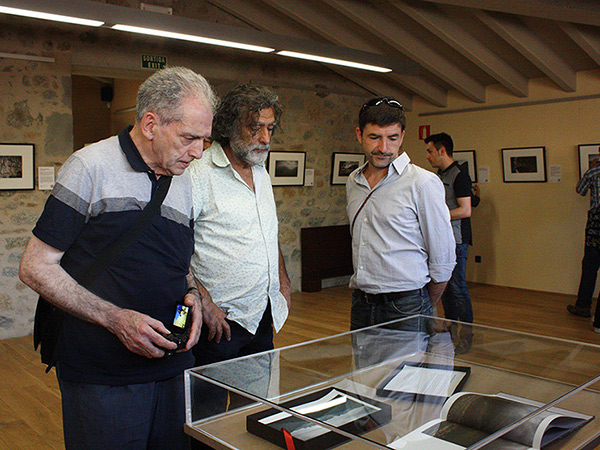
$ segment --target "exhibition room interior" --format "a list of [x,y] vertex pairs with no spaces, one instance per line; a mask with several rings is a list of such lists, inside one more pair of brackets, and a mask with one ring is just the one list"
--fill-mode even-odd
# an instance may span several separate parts
[[[0,146],[9,153],[16,143],[30,163],[22,173],[24,186],[16,188],[0,178],[0,345],[5,356],[0,364],[0,411],[11,411],[0,426],[42,448],[61,448],[59,393],[54,376],[46,375],[30,341],[37,295],[17,278],[20,258],[50,191],[42,176],[54,176],[73,151],[115,134],[133,122],[137,87],[160,66],[186,66],[205,76],[220,96],[240,83],[263,84],[277,92],[285,109],[280,130],[273,137],[271,151],[303,154],[305,169],[312,172],[314,182],[273,186],[279,221],[280,244],[292,284],[293,306],[287,323],[274,341],[278,347],[349,331],[350,294],[347,270],[323,274],[321,290],[303,293],[302,229],[334,230],[347,224],[344,183],[336,180],[333,166],[337,153],[351,158],[361,152],[355,133],[360,106],[372,97],[391,96],[404,105],[408,124],[402,148],[415,164],[429,170],[423,137],[445,131],[453,137],[456,151],[468,159],[470,172],[480,189],[481,203],[472,213],[473,244],[469,249],[467,276],[473,301],[475,323],[600,345],[600,334],[594,333],[590,320],[568,315],[566,306],[575,300],[579,283],[589,197],[578,196],[574,187],[600,147],[600,5],[584,0],[560,1],[381,0],[370,2],[355,0],[209,0],[187,1],[161,0],[55,0],[0,0]],[[513,154],[537,157],[530,176],[523,177],[506,161]],[[75,16],[99,23],[66,23],[55,16]],[[28,10],[56,15],[37,18],[26,16]],[[338,251],[323,254],[323,259],[336,261]]]

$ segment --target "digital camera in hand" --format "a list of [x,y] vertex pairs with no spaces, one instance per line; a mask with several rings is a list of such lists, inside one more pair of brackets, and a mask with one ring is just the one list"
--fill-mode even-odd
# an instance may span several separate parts
[[191,318],[189,307],[178,303],[173,322],[168,328],[172,332],[164,336],[168,340],[177,344],[177,348],[175,350],[165,349],[165,357],[170,357],[178,350],[185,348],[187,342],[189,337],[189,325]]

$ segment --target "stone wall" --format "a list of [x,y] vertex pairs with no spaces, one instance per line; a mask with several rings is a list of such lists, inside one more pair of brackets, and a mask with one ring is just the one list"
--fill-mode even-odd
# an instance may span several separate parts
[[[35,145],[35,166],[53,166],[58,168],[72,151],[71,80],[65,66],[59,62],[53,64],[4,59],[0,59],[0,126],[2,143],[29,143]],[[49,192],[36,190],[10,191],[0,191],[0,339],[31,334],[34,312],[37,295],[18,280],[18,269],[21,256],[30,237],[32,228],[40,214]]]
[[[315,182],[313,187],[274,187],[280,226],[280,242],[294,291],[299,291],[301,281],[300,256],[300,228],[347,223],[345,208],[345,186],[330,184],[332,152],[359,152],[355,137],[356,115],[362,100],[356,97],[336,94],[320,97],[314,93],[286,88],[274,88],[280,96],[285,109],[281,131],[274,136],[272,148],[277,151],[306,151],[306,168],[315,170]],[[0,61],[0,89],[7,94],[0,99],[0,117],[5,142],[35,143],[36,166],[54,166],[58,169],[73,150],[70,86],[70,76],[58,72],[53,74],[53,66],[48,64]],[[37,295],[18,280],[19,261],[49,192],[37,189],[33,191],[0,191],[0,322],[0,339],[25,335],[31,333]]]
[[[277,65],[260,66],[249,55],[203,47],[199,54],[197,48],[185,43],[171,44],[167,42],[156,43],[144,38],[132,38],[132,45],[124,45],[126,37],[108,30],[86,31],[73,27],[66,31],[51,24],[33,27],[25,19],[0,17],[0,34],[6,53],[55,57],[55,63],[36,62],[17,59],[0,58],[0,143],[30,143],[35,145],[35,166],[54,166],[57,171],[73,150],[72,74],[110,78],[143,79],[152,72],[139,71],[139,47],[152,54],[167,54],[171,65],[185,65],[205,75],[222,93],[238,83],[255,82],[270,85],[279,93],[284,107],[283,130],[275,135],[272,148],[278,151],[306,151],[306,168],[315,170],[315,185],[311,187],[274,187],[280,223],[280,240],[294,292],[300,289],[300,228],[305,227],[347,223],[345,212],[345,187],[330,185],[332,152],[359,152],[354,132],[357,112],[368,93],[325,68],[302,62],[277,59]],[[18,269],[21,256],[50,191],[40,192],[37,188],[32,191],[0,191],[0,339],[31,334],[37,295],[18,280]]]
[[271,148],[276,151],[306,151],[306,168],[315,170],[315,182],[313,187],[274,187],[280,228],[280,243],[292,284],[292,291],[300,290],[301,277],[300,254],[300,228],[335,225],[348,223],[345,208],[346,198],[344,185],[330,185],[332,158],[332,152],[360,152],[355,133],[358,111],[362,103],[362,99],[350,96],[331,94],[323,98],[311,93],[288,89],[275,88],[285,108],[283,118],[283,132],[275,135]]

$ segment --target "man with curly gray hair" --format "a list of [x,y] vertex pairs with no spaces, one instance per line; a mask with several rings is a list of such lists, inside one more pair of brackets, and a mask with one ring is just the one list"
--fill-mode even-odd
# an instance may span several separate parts
[[[42,361],[50,366],[56,365],[62,400],[65,447],[69,449],[92,448],[122,448],[183,449],[190,445],[183,431],[184,411],[183,370],[193,365],[192,346],[196,344],[202,323],[200,297],[189,267],[194,245],[191,182],[186,169],[192,161],[202,156],[204,138],[210,135],[216,96],[203,77],[186,68],[177,67],[160,70],[146,80],[139,89],[136,122],[119,134],[77,151],[65,162],[22,258],[20,272],[21,280],[40,294],[34,334],[41,345]],[[192,316],[189,337],[183,349],[166,338],[177,307],[182,302],[189,308]],[[166,195],[149,222],[142,219],[159,192]],[[121,248],[118,258],[108,258],[105,249],[114,247],[116,241]],[[131,236],[127,245],[122,236]],[[131,229],[142,230],[132,235]]]
[[272,135],[280,123],[282,108],[277,95],[266,87],[247,84],[238,86],[224,96],[213,121],[213,143],[202,160],[193,163],[190,170],[194,187],[195,235],[195,250],[192,260],[192,271],[201,284],[204,325],[198,345],[194,349],[197,366],[267,350],[273,349],[273,329],[278,332],[287,318],[290,302],[290,284],[278,243],[278,224],[272,186],[264,164],[269,152]]

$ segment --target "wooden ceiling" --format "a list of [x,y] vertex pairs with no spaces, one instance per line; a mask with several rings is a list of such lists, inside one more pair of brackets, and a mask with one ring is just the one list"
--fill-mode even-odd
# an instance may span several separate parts
[[[0,0],[0,4],[46,9],[55,8],[101,14],[108,28],[120,13],[143,24],[160,20],[187,32],[205,33],[217,25],[221,34],[242,41],[256,35],[280,42],[299,42],[307,52],[331,49],[371,55],[399,69],[387,74],[382,74],[330,65],[317,67],[315,63],[283,61],[283,57],[251,52],[207,49],[213,54],[219,52],[231,61],[232,55],[240,62],[251,60],[295,68],[296,73],[314,69],[314,74],[335,72],[335,79],[352,88],[354,95],[393,95],[411,110],[417,97],[436,107],[447,108],[449,91],[457,91],[475,106],[486,103],[487,86],[498,85],[516,100],[528,98],[531,79],[548,78],[561,92],[577,92],[576,72],[598,69],[600,65],[600,0],[258,0],[52,0]],[[172,17],[139,10],[144,3],[172,9]],[[419,72],[402,71],[404,61],[418,64]],[[93,35],[95,40],[120,32],[104,29]],[[10,23],[37,23],[11,19]]]
[[374,94],[390,94],[395,96],[411,110],[414,96],[418,96],[435,106],[446,107],[449,90],[456,90],[476,104],[486,103],[486,86],[498,84],[517,99],[529,97],[529,80],[546,76],[563,92],[576,92],[576,72],[598,68],[600,64],[600,0],[369,0],[205,0],[210,4],[251,28],[277,34],[312,40],[413,61],[420,65],[419,75],[408,75],[399,73],[379,74],[330,66],[336,72]]

